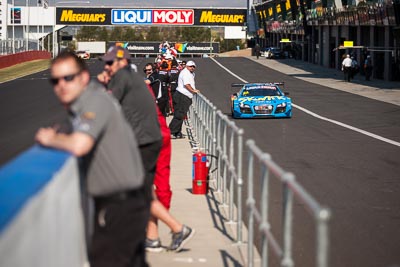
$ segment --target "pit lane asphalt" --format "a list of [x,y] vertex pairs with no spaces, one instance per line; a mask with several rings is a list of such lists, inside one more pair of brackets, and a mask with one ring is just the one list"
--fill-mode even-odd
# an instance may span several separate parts
[[[253,138],[261,149],[271,154],[273,159],[286,170],[294,173],[302,185],[321,203],[331,208],[333,212],[331,228],[331,255],[330,266],[400,266],[400,257],[397,251],[400,238],[400,231],[397,226],[400,218],[400,203],[399,199],[400,187],[399,175],[400,171],[399,147],[394,146],[311,116],[295,108],[292,119],[278,120],[235,120],[236,124],[245,130],[245,138]],[[285,82],[285,91],[289,92],[294,103],[325,117],[362,129],[398,142],[400,141],[400,110],[399,106],[323,86],[326,81],[320,77],[320,84],[310,83],[277,71],[279,62],[269,62],[269,69],[257,62],[244,58],[219,58],[216,60],[243,79],[250,82],[261,81]],[[202,77],[207,76],[196,85],[220,110],[229,115],[229,95],[238,89],[229,87],[229,83],[242,82],[222,69],[214,69],[200,61],[197,68],[197,81]],[[314,266],[314,259],[305,253],[306,249],[314,246],[314,230],[310,218],[301,213],[298,205],[295,209],[295,236],[300,237],[295,243],[294,253],[297,266]],[[271,208],[272,226],[279,233],[280,212],[279,203],[281,190],[275,183],[271,189],[271,199],[275,201]],[[307,76],[314,78],[311,72]]]
[[[236,124],[245,130],[245,138],[252,138],[261,149],[271,154],[273,159],[286,170],[295,173],[302,185],[321,203],[326,205],[332,209],[333,215],[330,234],[331,240],[330,266],[400,266],[400,257],[398,253],[400,212],[400,184],[399,177],[400,169],[399,148],[369,137],[313,117],[294,108],[293,119],[277,120],[235,120]],[[295,104],[327,117],[396,141],[400,142],[399,114],[400,110],[397,106],[311,83],[281,73],[245,58],[217,58],[219,62],[246,81],[285,81],[285,91],[289,92]],[[1,112],[0,117],[2,128],[0,135],[0,165],[33,144],[33,135],[39,127],[52,124],[65,117],[65,112],[58,104],[47,81],[48,72],[43,72],[0,85]],[[195,59],[197,64],[196,77],[196,86],[225,114],[230,114],[229,100],[232,93],[238,90],[230,88],[230,83],[241,82],[209,59]],[[314,266],[313,254],[306,251],[315,247],[314,236],[314,227],[309,216],[305,216],[300,205],[295,206],[294,255],[297,266]],[[270,212],[274,231],[280,232],[280,189],[276,183],[271,184],[271,193],[272,205]],[[97,73],[101,67],[97,61],[90,61],[92,74]],[[140,71],[147,61],[142,61],[139,66]]]

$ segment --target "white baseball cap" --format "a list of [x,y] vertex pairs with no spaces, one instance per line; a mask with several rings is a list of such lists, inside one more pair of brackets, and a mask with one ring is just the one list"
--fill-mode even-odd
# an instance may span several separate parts
[[196,68],[196,65],[194,61],[188,61],[186,64],[186,66],[195,66]]

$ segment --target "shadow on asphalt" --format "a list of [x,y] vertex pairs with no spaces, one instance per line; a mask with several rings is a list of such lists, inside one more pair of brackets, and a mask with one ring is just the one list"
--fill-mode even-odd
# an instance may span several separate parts
[[[344,83],[344,77],[342,72],[338,70],[324,67],[306,62],[298,60],[292,59],[283,59],[279,60],[275,60],[275,61],[287,66],[300,69],[305,71],[309,73],[288,74],[288,76],[299,78],[321,78],[342,80]],[[385,89],[400,90],[400,81],[386,81],[378,79],[373,79],[369,81],[365,81],[365,76],[359,73],[355,77],[351,82],[357,84]]]

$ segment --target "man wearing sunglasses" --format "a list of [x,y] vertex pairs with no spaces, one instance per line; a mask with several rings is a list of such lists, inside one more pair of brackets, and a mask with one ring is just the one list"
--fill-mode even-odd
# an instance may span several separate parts
[[171,133],[171,138],[176,139],[180,138],[184,138],[182,133],[182,129],[183,121],[187,113],[192,102],[193,95],[200,92],[195,86],[195,82],[194,78],[196,65],[194,61],[188,61],[186,64],[186,68],[181,71],[178,78],[178,85],[176,91],[173,96],[174,115],[169,125]]
[[153,64],[149,63],[146,64],[144,69],[146,76],[145,83],[149,85],[153,92],[154,97],[156,98],[156,102],[160,112],[166,117],[167,115],[168,99],[169,101],[168,94],[168,78],[169,80],[168,71],[161,66],[167,63],[163,62],[161,65],[153,69]]
[[156,105],[154,98],[143,82],[143,78],[131,70],[130,65],[130,54],[127,49],[119,46],[112,46],[105,55],[100,58],[105,62],[104,70],[108,73],[111,79],[107,85],[107,89],[111,92],[121,105],[126,118],[137,137],[145,171],[145,182],[149,206],[152,199],[152,189],[153,179],[155,171],[157,159],[162,145],[162,138],[157,114]]
[[80,158],[79,162],[81,171],[86,183],[85,189],[94,199],[95,207],[94,230],[89,248],[90,267],[111,266],[147,266],[143,246],[145,238],[145,229],[148,219],[149,213],[144,191],[144,171],[136,138],[114,98],[105,92],[104,87],[95,81],[90,81],[90,75],[84,61],[71,52],[61,52],[52,62],[50,68],[51,76],[50,81],[54,88],[54,92],[62,104],[67,108],[72,127],[72,133],[61,133],[52,128],[42,128],[36,133],[35,140],[41,145],[67,151]]

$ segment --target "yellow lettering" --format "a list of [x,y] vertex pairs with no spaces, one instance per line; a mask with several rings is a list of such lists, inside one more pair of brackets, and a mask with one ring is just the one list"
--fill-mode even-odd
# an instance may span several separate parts
[[63,10],[61,16],[60,21],[65,22],[104,22],[106,19],[106,14],[93,14],[81,13],[75,14],[74,15],[73,10]]
[[73,11],[71,10],[63,10],[61,16],[60,21],[67,21],[71,20],[73,13]]
[[237,23],[243,23],[244,21],[244,15],[235,15],[235,17],[234,22]]
[[287,0],[286,3],[286,10],[290,10],[291,6],[290,4],[290,0]]
[[212,11],[203,11],[200,19],[200,22],[209,22],[212,18]]
[[277,13],[281,13],[281,8],[280,4],[277,4],[276,7]]
[[240,23],[244,22],[244,15],[237,15],[221,14],[215,15],[211,12],[213,11],[204,11],[201,13],[200,22],[201,23]]

